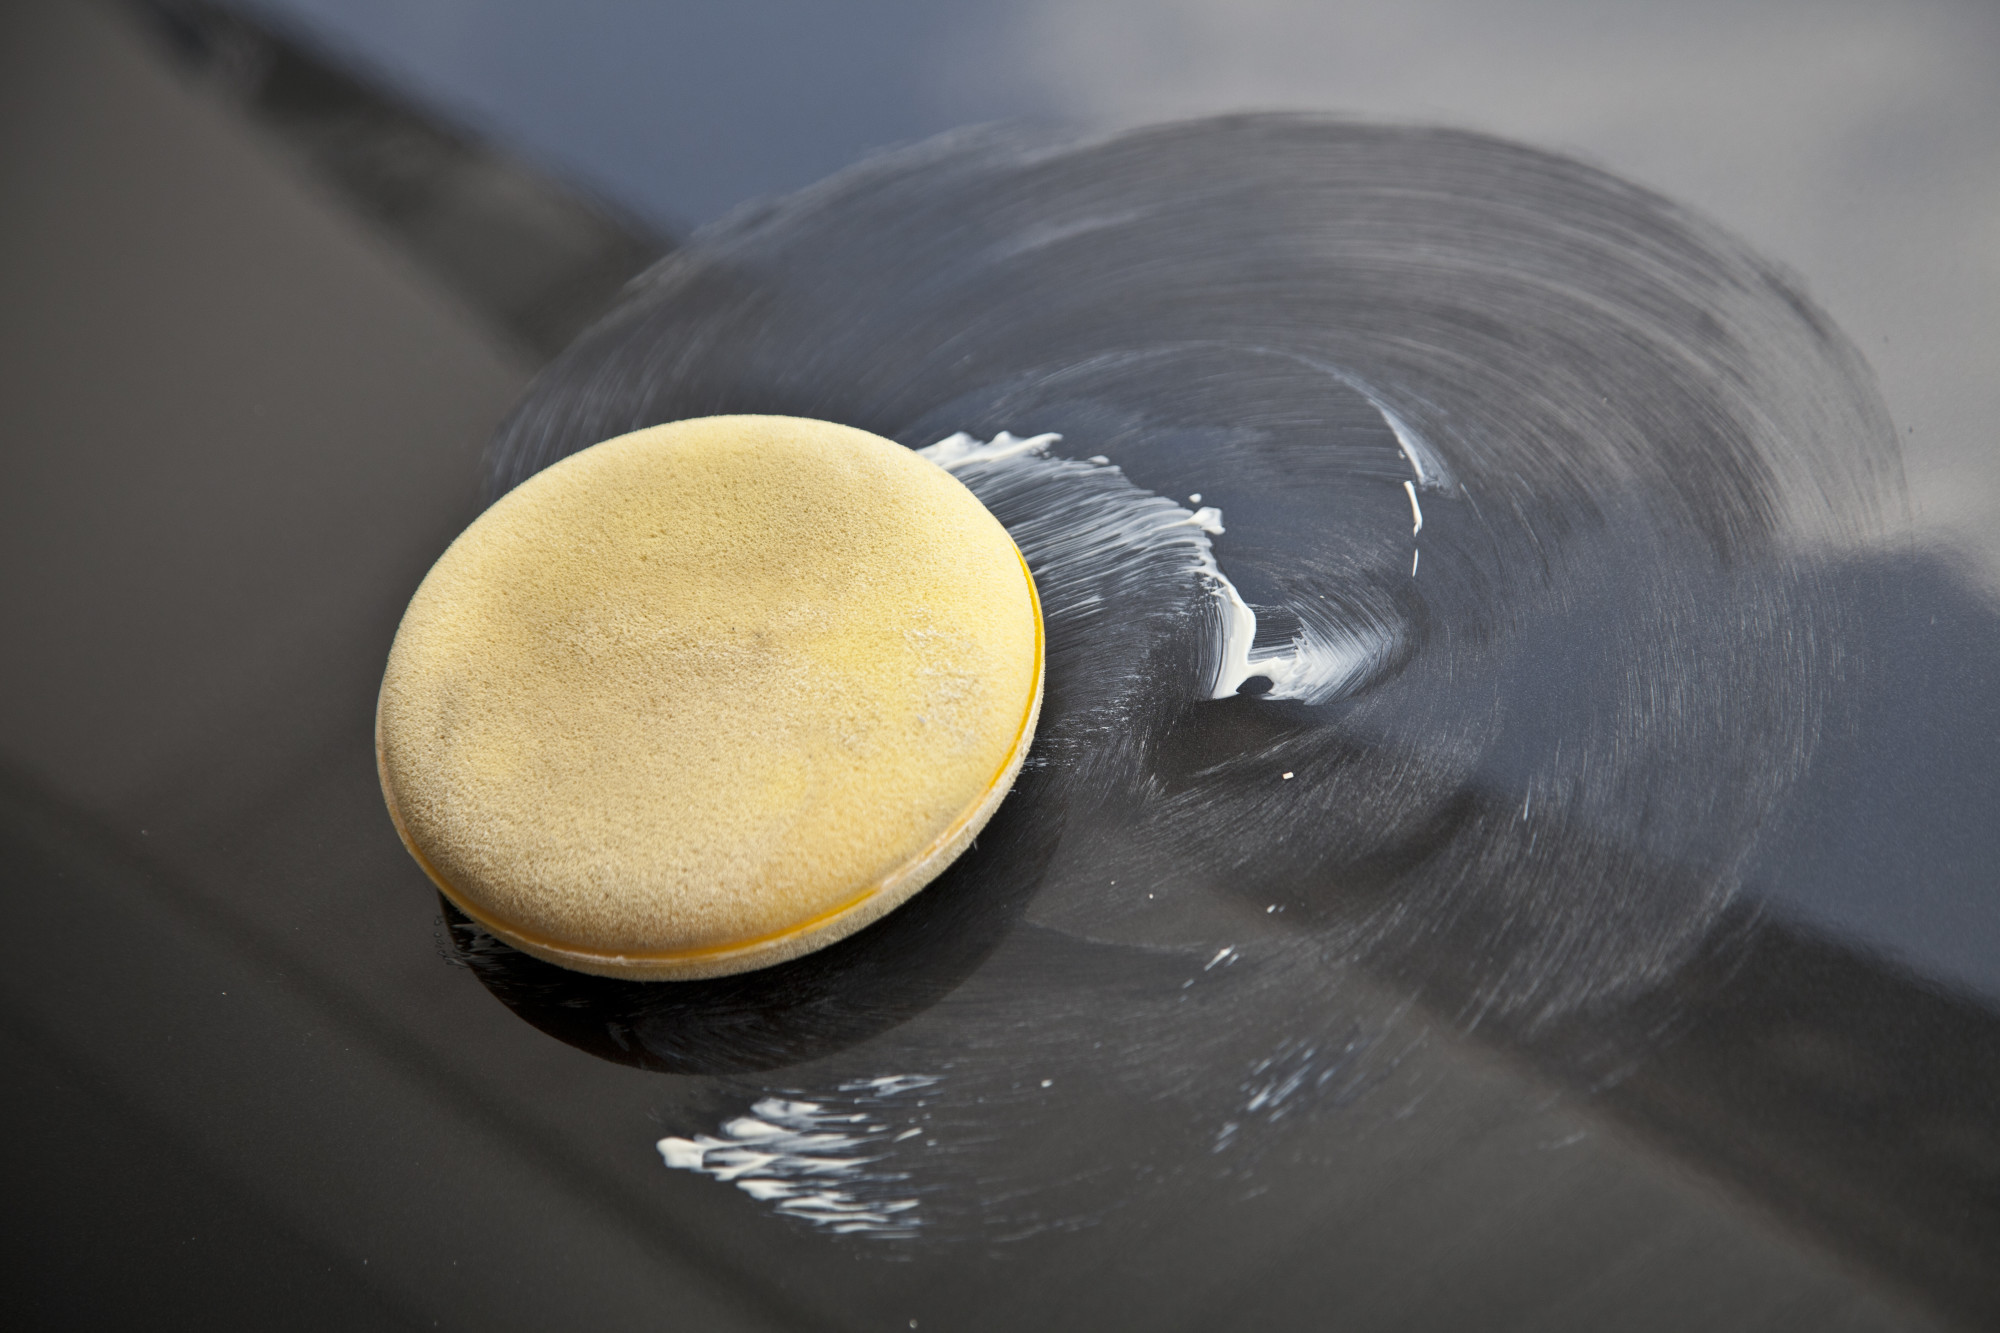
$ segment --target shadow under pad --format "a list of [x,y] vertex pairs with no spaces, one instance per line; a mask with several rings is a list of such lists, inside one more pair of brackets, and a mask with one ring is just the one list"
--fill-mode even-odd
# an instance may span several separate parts
[[[604,978],[566,970],[505,946],[438,895],[450,955],[520,1017],[560,1040],[614,1062],[670,1074],[744,1074],[808,1063],[865,1041],[930,1008],[983,964],[1021,912],[1055,839],[1024,816],[1032,801],[1009,800],[976,840],[979,853],[963,856],[908,903],[869,928],[816,952],[763,969],[711,979],[665,983]],[[1031,774],[1016,789],[1032,791],[1037,781]]]

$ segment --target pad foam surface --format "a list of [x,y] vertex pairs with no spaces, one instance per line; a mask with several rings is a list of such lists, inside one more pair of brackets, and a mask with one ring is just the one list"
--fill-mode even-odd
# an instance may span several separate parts
[[407,845],[448,896],[507,942],[563,965],[616,976],[696,977],[748,970],[825,945],[876,919],[926,884],[965,847],[1007,792],[1027,751],[1042,693],[1042,628],[1032,580],[1007,530],[950,474],[894,443],[852,428],[794,418],[739,416],[680,421],[609,440],[541,471],[489,508],[441,557],[412,599],[392,648],[378,707],[378,758],[387,802]]

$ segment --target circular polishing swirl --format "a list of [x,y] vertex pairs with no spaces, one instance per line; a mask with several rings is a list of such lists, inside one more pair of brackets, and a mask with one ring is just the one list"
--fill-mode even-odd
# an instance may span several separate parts
[[851,934],[916,893],[967,846],[1008,791],[1028,750],[1041,700],[1043,636],[1033,581],[1009,534],[954,477],[898,445],[856,429],[794,418],[738,415],[677,422],[609,440],[539,473],[496,503],[452,544],[418,589],[399,628],[382,685],[377,722],[378,761],[388,806],[410,851],[452,900],[511,945],[566,967],[608,975],[679,979],[740,972],[799,955]]
[[[1299,969],[1274,968],[1213,1030],[1225,1068],[1254,1013],[1276,1025],[1315,1010],[1353,959],[1420,978],[1426,1004],[1496,1030],[1543,1031],[1627,1004],[1677,1005],[1666,983],[1734,927],[1750,859],[1837,717],[1846,613],[1837,562],[1891,530],[1903,505],[1894,431],[1860,352],[1786,275],[1674,203],[1575,162],[1475,134],[1296,116],[1248,115],[1063,143],[1014,130],[968,132],[865,162],[796,196],[731,215],[664,260],[538,379],[493,441],[489,484],[504,489],[606,434],[702,412],[779,410],[855,422],[909,445],[1059,435],[1047,461],[957,472],[1014,534],[1035,571],[1047,619],[1050,681],[1033,803],[1021,808],[1020,919],[1076,940],[1182,950],[1202,964],[1257,932]],[[1137,505],[1219,509],[1211,555],[1257,616],[1256,657],[1317,635],[1358,648],[1332,690],[1217,699],[1218,596],[1175,547],[1160,558],[1096,541]],[[889,949],[828,1006],[862,1017],[923,958]],[[1060,1030],[1058,1019],[1020,998],[1006,1031]]]

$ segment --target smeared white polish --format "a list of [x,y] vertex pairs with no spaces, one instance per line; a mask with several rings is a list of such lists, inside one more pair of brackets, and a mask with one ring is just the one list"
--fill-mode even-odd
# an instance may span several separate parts
[[1362,396],[1380,415],[1389,428],[1414,475],[1417,487],[1427,490],[1449,491],[1456,487],[1456,480],[1449,467],[1421,435],[1367,385],[1345,370],[1312,357],[1301,355],[1287,348],[1255,347],[1254,350],[1285,358],[1327,374]]
[[941,1079],[928,1075],[895,1075],[840,1085],[839,1093],[847,1105],[838,1109],[820,1101],[765,1096],[752,1105],[750,1113],[727,1121],[717,1134],[661,1138],[655,1146],[667,1168],[692,1171],[732,1185],[755,1199],[776,1204],[776,1211],[833,1233],[893,1238],[911,1235],[919,1228],[918,1198],[899,1197],[908,1174],[881,1170],[882,1149],[922,1133],[915,1127],[890,1136],[889,1126],[876,1119],[886,1099],[934,1085]]
[[[1209,538],[1226,532],[1220,508],[1205,506],[1191,511],[1126,482],[1114,503],[1103,503],[1081,519],[1079,530],[1062,534],[1065,552],[1112,546],[1184,560],[1191,574],[1204,580],[1216,598],[1222,628],[1208,696],[1217,700],[1235,696],[1246,682],[1260,676],[1272,682],[1261,698],[1318,704],[1332,700],[1386,656],[1392,646],[1387,635],[1372,627],[1361,629],[1336,622],[1325,608],[1311,607],[1299,610],[1300,629],[1284,647],[1256,649],[1257,614],[1218,565]],[[1050,481],[1079,477],[1101,467],[1123,475],[1100,454],[1082,462],[1048,456],[1048,448],[1062,437],[1054,432],[1020,438],[1004,430],[985,443],[962,431],[917,452],[961,477],[977,495],[984,480],[1008,480],[1011,468],[1042,468]]]
[[972,463],[992,463],[1042,451],[1063,437],[1058,433],[1047,433],[1021,439],[1003,430],[990,441],[982,442],[964,432],[959,432],[919,451],[920,455],[946,470],[953,471]]
[[1051,246],[1100,230],[1118,226],[1142,216],[1141,211],[1127,210],[1121,212],[1093,215],[1058,224],[1046,224],[1029,228],[996,249],[996,258],[1011,258]]
[[1413,550],[1413,555],[1411,577],[1416,578],[1420,559],[1420,548]]
[[1424,521],[1415,485],[1412,481],[1406,480],[1402,483],[1408,496],[1413,514],[1413,526],[1412,535],[1415,536],[1421,533]]
[[1365,387],[1348,380],[1349,385],[1362,394],[1382,416],[1396,439],[1400,450],[1410,464],[1418,486],[1425,489],[1442,490],[1454,485],[1452,474],[1422,437],[1395,412]]

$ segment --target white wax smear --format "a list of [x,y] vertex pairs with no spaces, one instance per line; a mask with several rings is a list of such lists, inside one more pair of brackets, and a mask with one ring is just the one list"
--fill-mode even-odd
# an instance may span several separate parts
[[1414,474],[1416,487],[1429,490],[1445,490],[1455,486],[1456,482],[1449,469],[1423,438],[1397,414],[1373,395],[1355,385],[1382,416],[1389,426]]
[[1389,428],[1412,471],[1415,489],[1444,492],[1456,491],[1458,483],[1448,464],[1406,420],[1367,385],[1339,367],[1279,347],[1259,347],[1250,349],[1287,358],[1325,373],[1358,393],[1377,411]]
[[718,1134],[660,1138],[655,1145],[667,1167],[695,1172],[728,1183],[759,1201],[774,1203],[776,1211],[832,1233],[894,1239],[911,1235],[921,1226],[918,1198],[906,1196],[908,1173],[889,1171],[883,1164],[890,1145],[921,1135],[920,1126],[905,1127],[909,1114],[891,1115],[893,1101],[937,1084],[940,1078],[929,1075],[893,1075],[841,1085],[835,1095],[819,1100],[766,1097],[755,1102],[748,1113],[725,1122]]
[[1221,627],[1220,642],[1212,646],[1208,698],[1229,698],[1254,677],[1268,678],[1272,687],[1259,697],[1321,704],[1336,698],[1387,657],[1394,644],[1378,627],[1345,625],[1322,605],[1290,607],[1301,627],[1286,644],[1256,648],[1258,615],[1219,566],[1210,538],[1226,533],[1221,509],[1208,505],[1191,510],[1133,484],[1100,454],[1083,461],[1054,457],[1048,451],[1062,437],[1052,433],[1019,438],[1004,430],[988,442],[960,432],[917,452],[960,477],[976,495],[995,487],[1045,483],[1049,502],[1034,520],[1014,522],[1014,534],[1041,580],[1044,567],[1054,561],[1128,559],[1134,554],[1176,563],[1213,594]]
[[1043,452],[1063,437],[1057,433],[1046,433],[1020,439],[1003,430],[990,441],[982,442],[962,431],[916,452],[944,469],[955,471],[970,463],[992,463]]

